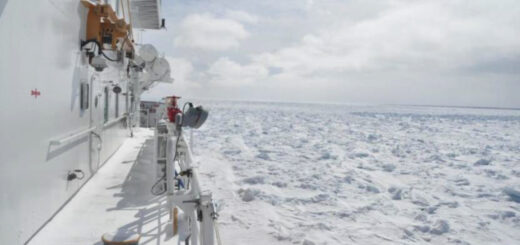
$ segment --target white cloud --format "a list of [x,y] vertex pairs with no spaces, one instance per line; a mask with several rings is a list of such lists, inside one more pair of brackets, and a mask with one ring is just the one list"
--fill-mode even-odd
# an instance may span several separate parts
[[256,24],[258,21],[258,17],[244,11],[236,10],[230,10],[226,11],[226,17],[240,22],[252,24]]
[[286,71],[306,75],[315,72],[382,72],[390,70],[436,71],[461,68],[491,58],[520,53],[520,31],[511,28],[516,18],[513,10],[507,15],[500,16],[504,9],[493,4],[482,6],[486,11],[477,12],[473,9],[468,9],[466,13],[459,11],[464,6],[435,2],[404,2],[384,12],[376,18],[355,22],[340,23],[334,28],[329,28],[314,34],[306,35],[299,44],[276,51],[254,56],[255,61],[264,65],[282,67]]
[[226,57],[218,59],[215,63],[214,62],[211,66],[208,71],[208,73],[211,78],[211,82],[216,85],[223,86],[241,86],[251,84],[255,82],[260,81],[265,78],[268,74],[268,70],[264,66],[256,64],[242,65],[238,63],[233,61]]
[[186,17],[181,23],[178,35],[174,40],[174,44],[178,47],[185,47],[213,51],[220,51],[225,50],[239,46],[241,40],[246,39],[249,35],[242,24],[234,20],[228,19],[217,18],[209,14],[193,14]]
[[[176,56],[192,61],[195,65],[191,77],[203,85],[197,92],[205,96],[230,98],[238,94],[246,98],[253,95],[257,99],[339,101],[353,101],[381,103],[428,103],[469,105],[520,106],[520,98],[512,93],[520,88],[519,72],[517,68],[520,63],[520,31],[518,19],[520,11],[520,2],[516,0],[491,1],[487,0],[462,0],[458,1],[442,0],[336,0],[314,1],[289,0],[280,2],[274,0],[252,1],[215,0],[210,6],[205,2],[185,4],[187,17],[175,24],[174,31],[176,46],[168,46]],[[215,14],[190,14],[210,11]]]
[[311,10],[312,9],[314,4],[314,0],[307,0],[306,3],[305,9],[307,10]]

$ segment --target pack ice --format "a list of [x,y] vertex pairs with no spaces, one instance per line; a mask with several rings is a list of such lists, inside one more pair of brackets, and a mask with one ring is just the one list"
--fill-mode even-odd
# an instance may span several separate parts
[[508,110],[399,106],[364,106],[204,101],[211,109],[209,123],[195,133],[194,151],[200,164],[204,187],[211,190],[220,204],[220,228],[224,241],[229,244],[456,244],[520,244],[520,110]]

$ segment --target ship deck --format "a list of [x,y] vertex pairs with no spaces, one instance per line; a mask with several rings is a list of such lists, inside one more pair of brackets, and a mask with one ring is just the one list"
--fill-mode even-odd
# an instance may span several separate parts
[[153,153],[153,131],[141,128],[134,131],[134,137],[126,140],[120,148],[105,164],[62,209],[28,244],[87,244],[102,245],[101,237],[104,233],[137,234],[141,235],[140,245],[149,244],[172,244],[177,243],[176,237],[171,236],[171,227],[167,223],[169,216],[166,206],[166,197],[155,196],[150,193],[150,189],[155,180],[155,170],[152,159]]

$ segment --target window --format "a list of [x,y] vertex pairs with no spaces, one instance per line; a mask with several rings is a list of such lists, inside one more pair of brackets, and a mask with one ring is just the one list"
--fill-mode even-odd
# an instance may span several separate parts
[[104,121],[105,123],[108,122],[109,114],[109,88],[105,86],[104,91],[105,104],[104,111]]
[[129,95],[128,86],[127,89],[126,93],[124,93],[125,97],[125,113],[128,113],[129,111]]
[[80,108],[83,110],[85,110],[89,108],[89,84],[87,83],[81,83],[80,88]]
[[115,93],[115,118],[118,118],[119,116],[119,93]]

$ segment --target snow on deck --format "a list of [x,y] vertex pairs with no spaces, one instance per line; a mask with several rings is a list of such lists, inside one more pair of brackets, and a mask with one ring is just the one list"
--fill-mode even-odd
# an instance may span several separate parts
[[89,244],[102,245],[101,238],[102,234],[109,232],[141,234],[140,244],[178,244],[174,238],[168,238],[167,231],[172,228],[167,225],[168,217],[165,198],[153,196],[149,191],[155,180],[155,169],[152,161],[153,151],[153,131],[145,129],[140,129],[135,132],[135,137],[127,139],[121,147],[77,194],[40,232],[29,244],[65,244],[69,245],[78,244],[84,245]]

